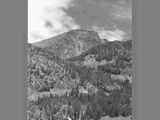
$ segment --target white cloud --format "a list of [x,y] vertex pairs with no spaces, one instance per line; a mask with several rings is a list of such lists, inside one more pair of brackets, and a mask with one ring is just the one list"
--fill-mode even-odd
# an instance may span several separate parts
[[[78,28],[79,26],[75,24],[72,18],[65,13],[63,9],[69,9],[67,8],[74,4],[71,4],[73,0],[28,0],[28,42],[32,43],[33,42],[39,41],[43,39],[46,39],[50,37],[66,31],[69,29],[71,29]],[[50,30],[44,25],[46,20],[52,23],[53,28]]]
[[132,8],[127,6],[123,7],[125,6],[113,5],[111,6],[114,8],[111,14],[115,19],[121,19],[132,20]]
[[[28,42],[32,43],[33,42],[39,41],[56,35],[67,31],[71,29],[75,29],[80,28],[80,26],[76,24],[73,18],[69,16],[65,13],[64,9],[68,9],[70,7],[74,5],[73,2],[73,0],[28,0]],[[123,40],[125,36],[126,38],[127,33],[117,28],[116,28],[113,30],[107,30],[104,28],[96,26],[90,27],[94,28],[92,29],[98,32],[101,38],[105,38],[111,41],[116,40]],[[125,19],[130,20],[132,16],[131,15],[131,9],[129,8],[124,8],[117,5],[113,5],[112,17],[119,20],[121,19]],[[50,27],[46,27],[45,24],[46,21],[49,21],[50,25]]]
[[94,26],[93,29],[99,33],[100,38],[109,40],[110,41],[119,40],[120,41],[125,39],[123,38],[127,35],[126,34],[124,31],[120,30],[117,28],[114,29],[116,30],[105,30],[105,29],[100,27]]

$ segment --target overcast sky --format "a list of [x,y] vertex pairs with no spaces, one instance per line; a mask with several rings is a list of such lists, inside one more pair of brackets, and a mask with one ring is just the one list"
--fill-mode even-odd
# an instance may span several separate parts
[[84,29],[91,29],[96,30],[99,34],[101,38],[105,38],[111,41],[116,40],[131,39],[131,31],[132,15],[131,0],[28,0],[28,42],[32,43],[38,41],[52,37],[67,31],[71,29],[83,28]]

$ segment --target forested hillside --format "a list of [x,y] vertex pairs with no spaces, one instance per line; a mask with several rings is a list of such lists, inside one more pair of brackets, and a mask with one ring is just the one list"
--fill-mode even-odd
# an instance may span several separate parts
[[[132,40],[124,41],[114,41],[110,42],[106,40],[101,41],[96,33],[92,32],[87,32],[83,31],[83,35],[80,31],[69,31],[69,37],[67,37],[68,33],[66,33],[57,39],[56,37],[49,42],[44,40],[40,43],[32,44],[27,44],[25,48],[27,53],[27,68],[25,84],[27,89],[27,114],[28,120],[113,120],[110,118],[116,118],[121,117],[121,120],[125,119],[130,120],[128,117],[132,116],[132,83],[134,75],[133,71],[134,59],[132,52],[133,45]],[[65,42],[63,46],[63,41],[67,42],[74,39],[74,44],[71,49],[69,49],[71,45]],[[73,47],[78,45],[77,41],[81,42],[80,46],[83,50]],[[65,49],[70,50],[70,52],[69,55],[64,55]],[[53,43],[60,45],[56,49]],[[85,41],[86,38],[89,42]],[[94,44],[90,45],[93,41]],[[74,53],[75,49],[77,51]]]

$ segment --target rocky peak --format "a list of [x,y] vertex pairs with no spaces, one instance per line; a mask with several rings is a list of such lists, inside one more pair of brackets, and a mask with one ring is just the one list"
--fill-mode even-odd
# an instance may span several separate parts
[[97,32],[93,31],[77,29],[76,30],[72,30],[68,32],[62,34],[55,37],[54,37],[38,42],[32,44],[35,45],[35,46],[47,49],[47,50],[52,52],[59,56],[60,58],[64,59],[80,55],[83,52],[101,43],[101,40]]

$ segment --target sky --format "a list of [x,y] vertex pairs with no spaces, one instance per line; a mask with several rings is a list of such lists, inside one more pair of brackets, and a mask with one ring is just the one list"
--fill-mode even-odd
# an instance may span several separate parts
[[119,40],[132,39],[132,33],[131,29],[132,25],[132,1],[130,0],[28,0],[28,42],[31,43],[43,40],[57,35],[68,31],[72,29],[89,29],[94,30],[98,32],[101,38],[103,38],[107,39],[111,41],[115,40]]

